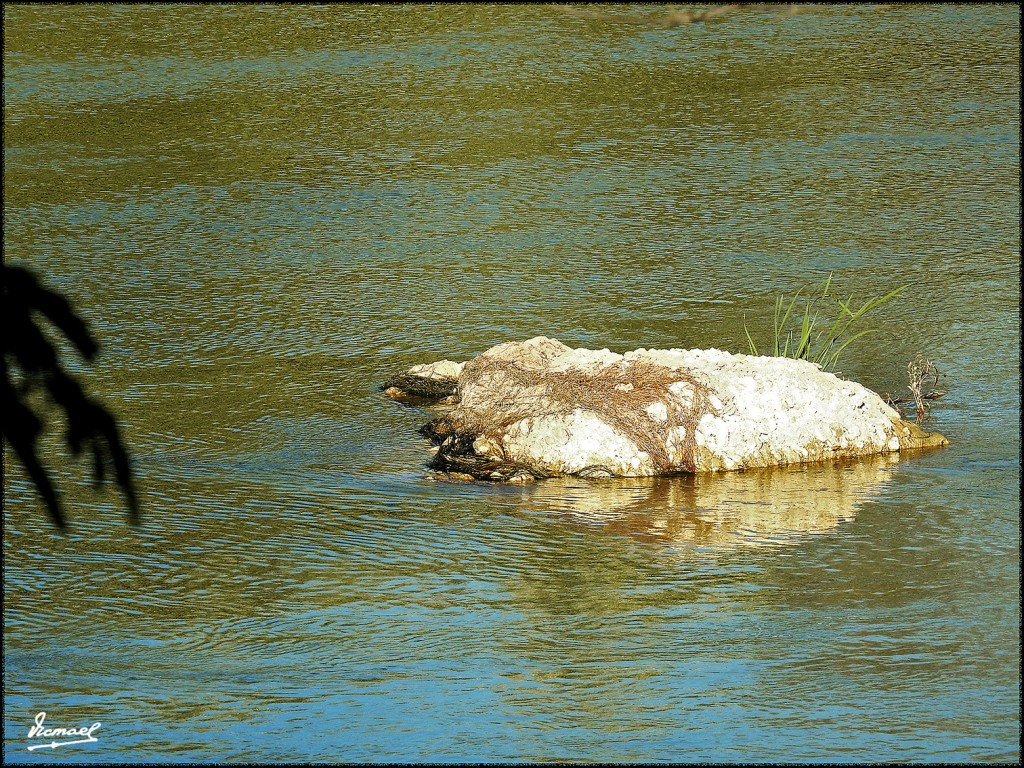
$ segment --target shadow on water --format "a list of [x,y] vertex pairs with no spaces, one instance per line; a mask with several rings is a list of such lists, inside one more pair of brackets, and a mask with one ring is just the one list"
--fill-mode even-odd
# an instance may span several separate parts
[[4,302],[0,325],[3,329],[3,342],[0,346],[0,401],[4,414],[2,435],[24,467],[54,524],[63,530],[66,524],[57,491],[41,458],[37,442],[48,416],[47,409],[32,401],[34,395],[44,390],[50,401],[62,410],[67,422],[65,440],[67,449],[76,456],[87,446],[92,454],[93,476],[97,486],[103,485],[109,470],[124,493],[132,522],[138,523],[138,508],[129,454],[122,442],[117,422],[100,402],[89,397],[78,378],[63,367],[59,352],[39,320],[45,318],[87,362],[93,362],[99,348],[84,322],[64,296],[43,286],[32,271],[22,267],[3,265],[0,276]]

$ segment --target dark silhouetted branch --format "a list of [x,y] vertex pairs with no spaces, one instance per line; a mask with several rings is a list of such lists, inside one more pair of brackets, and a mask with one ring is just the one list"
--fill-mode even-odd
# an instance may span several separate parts
[[[62,368],[58,352],[37,322],[37,315],[42,316],[60,331],[86,360],[93,361],[99,348],[64,296],[43,287],[28,269],[4,265],[2,269],[3,287],[3,305],[0,316],[3,378],[0,387],[0,404],[3,410],[2,434],[27,472],[55,524],[64,529],[66,523],[56,490],[38,455],[37,440],[43,429],[44,422],[31,408],[27,400],[33,390],[42,387],[50,399],[64,411],[67,421],[66,444],[74,455],[79,455],[86,446],[91,451],[93,478],[98,487],[108,480],[108,469],[125,496],[131,522],[138,523],[138,506],[128,452],[122,442],[115,419],[100,403],[88,397],[80,383]],[[14,382],[12,368],[20,369],[20,381]]]

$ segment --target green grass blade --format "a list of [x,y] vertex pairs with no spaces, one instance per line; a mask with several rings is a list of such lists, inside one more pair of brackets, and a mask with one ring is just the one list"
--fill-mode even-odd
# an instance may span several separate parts
[[833,277],[833,272],[830,271],[829,275],[827,280],[822,294],[823,298],[828,295],[828,291]]
[[852,336],[843,343],[833,354],[829,364],[826,369],[830,369],[833,368],[841,352],[852,342],[858,338],[869,333],[873,333],[875,329],[866,329]]
[[812,304],[808,303],[801,324],[801,332],[798,346],[794,356],[797,359],[807,359],[809,352],[810,345],[809,340],[816,321],[816,315],[812,318],[810,313]]
[[758,356],[757,348],[748,330],[744,318],[743,328],[747,338],[751,355]]
[[[779,357],[778,342],[779,338],[782,333],[795,305],[801,294],[802,289],[797,291],[786,310],[781,320],[778,319],[778,314],[781,309],[783,300],[783,296],[779,296],[776,306],[775,323],[775,330],[776,344],[775,355]],[[789,340],[787,337],[786,350],[788,350],[788,344]],[[784,350],[781,356],[788,356]]]

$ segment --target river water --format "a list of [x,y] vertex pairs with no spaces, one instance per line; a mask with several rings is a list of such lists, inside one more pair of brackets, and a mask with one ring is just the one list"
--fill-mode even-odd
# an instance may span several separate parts
[[[116,491],[93,492],[86,464],[50,456],[72,527],[57,535],[9,453],[4,466],[4,761],[72,761],[1013,761],[1020,758],[1020,486],[1020,14],[1014,5],[813,6],[789,17],[761,7],[678,28],[581,17],[552,6],[6,5],[4,8],[4,256],[70,295],[103,346],[86,382],[118,415],[134,457],[145,521],[131,529]],[[604,481],[555,480],[519,487],[430,481],[418,428],[431,414],[387,401],[376,385],[414,363],[470,357],[499,342],[545,335],[587,348],[712,347],[747,352],[743,323],[765,339],[776,297],[825,280],[859,300],[907,285],[902,298],[879,309],[839,363],[842,374],[881,392],[899,393],[916,353],[934,359],[944,377],[926,425],[949,436],[950,447],[922,455],[710,477]],[[102,723],[92,743],[29,751],[28,731],[40,711],[55,728]],[[659,16],[663,6],[611,8],[614,13]]]

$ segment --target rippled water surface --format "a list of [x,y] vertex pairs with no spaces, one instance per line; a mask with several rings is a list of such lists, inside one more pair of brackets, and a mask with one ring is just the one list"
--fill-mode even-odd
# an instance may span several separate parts
[[[581,18],[551,6],[81,5],[4,7],[4,256],[69,294],[103,345],[87,384],[118,414],[135,457],[145,524],[130,529],[116,493],[94,494],[85,465],[51,456],[73,529],[55,534],[19,467],[4,454],[4,759],[11,762],[68,761],[1017,761],[1019,735],[1020,10],[1011,5],[815,6],[786,18],[760,8],[677,28]],[[841,359],[842,374],[884,393],[904,388],[906,363],[919,352],[938,362],[947,392],[927,418],[953,445],[923,455],[711,477],[597,481],[557,480],[516,487],[430,481],[417,428],[430,414],[385,400],[376,385],[415,362],[468,358],[496,343],[542,334],[588,348],[713,347],[746,352],[743,321],[764,336],[776,297],[834,274],[841,290],[860,299],[908,286]],[[55,727],[103,722],[95,743],[29,751],[28,728],[41,710]],[[611,8],[616,13],[658,16],[661,6]]]

